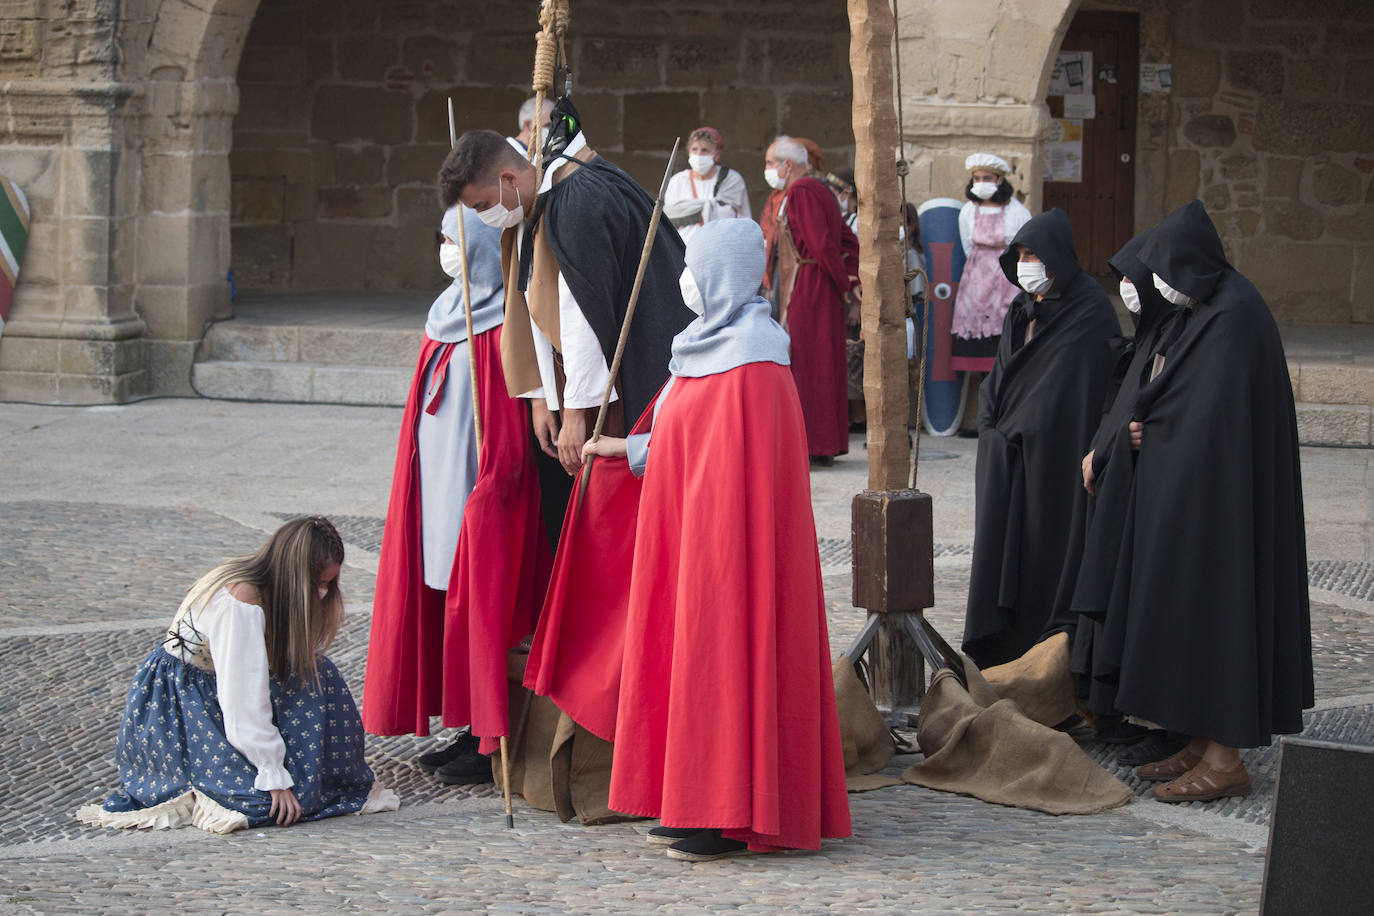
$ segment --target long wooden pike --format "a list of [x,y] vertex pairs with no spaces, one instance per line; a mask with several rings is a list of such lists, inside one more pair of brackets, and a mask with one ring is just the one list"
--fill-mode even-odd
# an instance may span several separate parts
[[[465,313],[475,437],[479,456],[479,469],[482,444],[482,428],[480,410],[479,380],[475,356],[475,345],[466,240],[465,219],[460,201],[458,216],[460,263],[462,273],[463,297]],[[500,740],[500,750],[506,827],[510,830],[514,827],[508,744],[506,735],[501,735]],[[453,103],[448,97],[448,117],[451,148],[457,145]]]
[[[623,321],[600,408],[590,441],[594,443],[599,440],[608,411],[610,400],[619,371],[631,324],[638,302],[649,259],[664,206],[666,188],[672,175],[680,144],[680,135],[674,143],[649,224],[634,282]],[[593,470],[595,455],[590,455],[586,461],[575,510],[579,510],[585,497]],[[627,425],[635,420],[626,416]]]

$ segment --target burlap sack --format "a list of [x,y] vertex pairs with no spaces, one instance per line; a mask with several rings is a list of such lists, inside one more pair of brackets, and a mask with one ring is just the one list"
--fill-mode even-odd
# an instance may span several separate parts
[[[1026,718],[1013,700],[996,700],[986,707],[960,684],[953,671],[944,668],[936,673],[922,705],[916,738],[925,758],[902,773],[904,781],[930,788],[970,795],[989,802],[1059,814],[1085,814],[1101,812],[1127,803],[1132,795],[1128,787],[1091,760],[1068,735]],[[982,700],[989,699],[986,683],[970,678],[970,689]]]
[[[1000,698],[1013,700],[1027,717],[1046,726],[1057,726],[1075,714],[1077,706],[1070,666],[1070,646],[1068,633],[1060,632],[1039,643],[1017,660],[982,671],[982,676]],[[966,661],[965,670],[978,670]]]
[[833,664],[833,677],[847,786],[850,792],[868,791],[900,784],[900,780],[882,774],[894,755],[896,746],[892,734],[857,675],[852,663],[846,655],[840,655]]
[[[638,819],[610,811],[608,801],[613,745],[588,732],[563,713],[547,697],[535,696],[521,686],[529,650],[517,647],[508,655],[508,676],[510,680],[511,766],[511,788],[536,809],[555,812],[565,824],[575,817],[586,826]],[[493,755],[493,769],[497,791],[503,789],[498,755]],[[522,714],[525,718],[524,732],[518,735]],[[525,716],[526,697],[530,698]]]

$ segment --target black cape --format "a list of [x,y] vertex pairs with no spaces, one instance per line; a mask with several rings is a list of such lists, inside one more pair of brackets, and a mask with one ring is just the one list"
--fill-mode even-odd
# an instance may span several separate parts
[[[1086,494],[1082,487],[1080,465],[1099,422],[1114,358],[1110,342],[1121,331],[1116,315],[1100,285],[1079,267],[1067,214],[1056,209],[1032,218],[1019,232],[1000,262],[1010,281],[1016,282],[1016,245],[1024,245],[1044,261],[1056,284],[1041,302],[1024,292],[1015,298],[1005,320],[994,365],[981,388],[976,483],[975,536],[963,647],[982,668],[1016,659],[1048,633],[1072,621],[1069,610],[1086,524]],[[1031,341],[1023,343],[1031,319],[1037,321]]]
[[1149,234],[1149,229],[1132,239],[1107,262],[1117,276],[1132,281],[1140,298],[1141,312],[1131,316],[1135,327],[1134,337],[1121,343],[1111,397],[1091,445],[1095,495],[1088,498],[1088,524],[1071,611],[1079,615],[1073,632],[1072,667],[1081,701],[1095,714],[1115,715],[1116,678],[1120,668],[1124,592],[1115,586],[1126,584],[1116,574],[1133,491],[1135,456],[1129,445],[1129,428],[1140,389],[1148,380],[1155,357],[1187,316],[1161,296],[1152,282],[1151,271],[1137,257]]
[[1267,745],[1274,734],[1301,731],[1303,710],[1314,702],[1306,557],[1298,443],[1290,378],[1276,323],[1256,288],[1227,263],[1221,242],[1201,202],[1194,200],[1164,219],[1141,248],[1138,259],[1173,288],[1198,301],[1182,322],[1166,321],[1163,370],[1139,390],[1132,417],[1145,425],[1114,587],[1124,590],[1120,665],[1116,702],[1119,709],[1188,735],[1205,737],[1235,748]]
[[[633,286],[654,204],[653,199],[621,169],[599,156],[576,168],[543,196],[543,227],[562,275],[599,342],[609,366],[612,361]],[[683,304],[679,280],[684,267],[684,244],[669,222],[660,220],[622,361],[617,387],[625,409],[625,427],[630,428],[668,378],[672,338],[697,316]]]

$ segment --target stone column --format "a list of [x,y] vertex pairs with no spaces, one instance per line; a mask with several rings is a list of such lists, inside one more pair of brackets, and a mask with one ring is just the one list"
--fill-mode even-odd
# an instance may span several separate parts
[[8,128],[4,133],[6,172],[24,188],[34,208],[31,235],[12,312],[0,340],[0,398],[66,403],[121,402],[145,392],[143,337],[145,326],[134,310],[130,293],[133,275],[132,226],[136,210],[137,164],[129,154],[131,131],[128,116],[135,93],[127,86],[113,81],[87,82],[35,79],[8,83],[3,100]]

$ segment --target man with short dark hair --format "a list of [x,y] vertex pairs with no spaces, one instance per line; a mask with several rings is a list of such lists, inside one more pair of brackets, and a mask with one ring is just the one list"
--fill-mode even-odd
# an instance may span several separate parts
[[[507,310],[502,356],[508,389],[532,401],[532,424],[545,452],[557,455],[570,475],[581,467],[581,449],[602,398],[652,212],[653,200],[624,172],[595,153],[586,143],[570,105],[556,121],[542,176],[497,133],[473,130],[461,136],[440,171],[441,196],[446,205],[461,200],[490,225],[501,227]],[[624,434],[666,379],[672,337],[693,318],[677,286],[683,263],[683,245],[675,231],[664,221],[655,238],[613,396],[624,408],[606,430]]]

